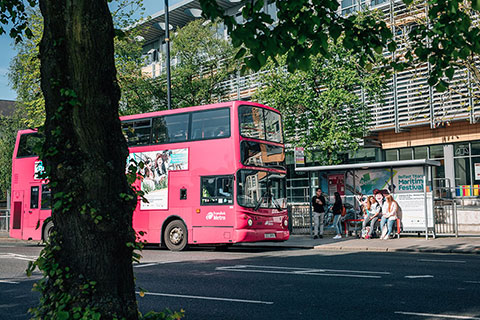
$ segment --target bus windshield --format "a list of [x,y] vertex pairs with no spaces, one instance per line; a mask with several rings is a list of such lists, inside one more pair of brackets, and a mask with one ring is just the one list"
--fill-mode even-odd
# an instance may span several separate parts
[[239,111],[240,133],[243,137],[264,140],[272,142],[283,143],[283,138],[281,120],[281,115],[273,111],[262,108],[251,106],[240,106]]
[[241,160],[243,165],[248,166],[273,167],[271,168],[285,169],[285,153],[283,147],[279,146],[256,142],[252,141],[247,141],[245,140],[241,142]]
[[237,201],[239,205],[252,208],[261,208],[284,209],[286,208],[286,178],[285,174],[255,170],[239,170],[237,177]]

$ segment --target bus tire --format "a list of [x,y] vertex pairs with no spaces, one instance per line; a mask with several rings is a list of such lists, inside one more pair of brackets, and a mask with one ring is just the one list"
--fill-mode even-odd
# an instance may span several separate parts
[[48,221],[46,225],[44,226],[42,235],[42,239],[45,244],[49,239],[50,237],[50,235],[53,230],[54,224],[53,226],[53,221]]
[[182,221],[178,220],[174,220],[169,223],[165,229],[164,238],[164,242],[167,248],[172,251],[180,251],[186,248],[188,240],[187,229],[185,225]]

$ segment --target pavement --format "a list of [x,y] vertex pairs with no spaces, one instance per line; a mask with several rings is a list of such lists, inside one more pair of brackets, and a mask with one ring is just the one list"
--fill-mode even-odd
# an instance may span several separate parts
[[[288,241],[282,242],[264,242],[235,244],[235,247],[246,246],[281,248],[287,248],[310,249],[329,251],[342,251],[359,252],[363,251],[378,252],[411,252],[434,253],[450,253],[473,254],[480,254],[480,234],[473,234],[469,235],[462,235],[458,237],[439,237],[433,238],[430,236],[427,240],[424,236],[420,236],[403,235],[399,238],[395,238],[387,240],[373,239],[360,239],[354,236],[344,237],[340,239],[333,239],[332,235],[327,235],[322,239],[314,239],[310,236],[304,235],[292,235]],[[10,238],[6,232],[0,231],[0,243],[22,243],[34,245],[40,244],[40,241],[29,241]]]

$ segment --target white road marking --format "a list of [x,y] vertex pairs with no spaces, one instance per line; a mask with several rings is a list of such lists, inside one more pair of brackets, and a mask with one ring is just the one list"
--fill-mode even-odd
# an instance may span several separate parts
[[164,264],[177,263],[182,262],[184,261],[166,261],[162,262],[157,262],[142,264],[136,264],[132,267],[136,268],[139,268],[153,266]]
[[406,312],[396,311],[395,314],[411,315],[416,316],[431,317],[440,318],[457,319],[480,320],[480,318],[471,316],[454,315],[440,314],[420,313],[410,312]]
[[[301,271],[317,271],[319,270],[327,272],[339,272],[356,273],[377,274],[384,275],[388,275],[391,273],[389,272],[367,271],[363,270],[356,270],[334,269],[317,269],[307,268],[291,267],[275,266],[253,265],[238,265],[233,267],[238,268],[252,268],[273,269],[298,270]],[[224,267],[227,268],[231,268],[229,267]]]
[[413,279],[422,278],[434,278],[434,276],[432,275],[412,275],[408,276],[405,276],[405,278]]
[[460,260],[445,260],[429,259],[419,259],[416,261],[423,262],[434,262],[451,263],[466,263],[466,261]]
[[374,278],[376,279],[381,278],[381,275],[387,275],[391,273],[385,272],[351,270],[320,269],[306,268],[281,267],[273,266],[242,265],[241,265],[232,266],[218,267],[215,270],[220,271],[246,272],[255,273],[287,274],[294,275],[325,276],[336,277],[368,278]]
[[158,263],[149,263],[147,264],[141,264],[135,265],[132,267],[136,268],[139,268],[153,266],[160,264]]
[[17,254],[9,253],[5,253],[7,254],[0,254],[0,258],[13,259],[29,261],[35,261],[37,258],[37,256],[29,256]]
[[[162,296],[168,297],[183,298],[193,299],[210,300],[219,301],[238,302],[242,303],[263,304],[271,305],[275,302],[263,301],[252,300],[236,299],[229,298],[213,297],[200,296],[186,295],[174,294],[162,293],[144,292],[145,295]],[[140,291],[135,293],[140,294]]]
[[4,280],[0,280],[0,283],[16,284],[17,284],[21,283],[17,281]]

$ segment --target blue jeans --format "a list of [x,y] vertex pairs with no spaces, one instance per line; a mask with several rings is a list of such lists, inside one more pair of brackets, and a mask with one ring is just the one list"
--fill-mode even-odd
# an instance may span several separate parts
[[370,230],[368,235],[371,237],[373,234],[375,226],[376,221],[377,223],[378,217],[379,216],[373,217],[375,218],[370,218],[370,214],[365,217],[362,223],[362,229],[366,229],[365,228],[369,223],[370,225]]
[[387,222],[388,221],[387,227],[388,229],[386,236],[389,236],[391,233],[393,228],[394,222],[395,224],[396,219],[389,219],[384,216],[382,216],[380,224],[380,230],[383,230],[383,227]]
[[335,215],[334,216],[333,225],[335,228],[337,235],[341,235],[342,234],[341,223],[340,224],[341,215],[339,214]]

